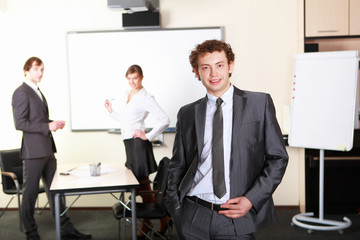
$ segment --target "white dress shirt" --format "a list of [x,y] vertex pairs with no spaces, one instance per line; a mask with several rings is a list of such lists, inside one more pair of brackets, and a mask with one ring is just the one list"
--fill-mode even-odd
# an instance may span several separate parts
[[145,131],[145,124],[144,122],[149,113],[156,119],[156,124],[151,131],[145,134],[148,140],[151,141],[155,137],[160,134],[169,126],[170,122],[168,117],[164,111],[160,107],[155,100],[156,99],[143,88],[139,92],[134,95],[132,99],[128,103],[127,101],[130,91],[128,91],[121,97],[120,104],[120,109],[117,111],[113,110],[110,116],[121,123],[121,131],[123,140],[133,138],[133,131],[138,130]]
[[33,82],[25,78],[24,80],[24,84],[25,83],[29,86],[36,92],[39,97],[40,97],[41,101],[43,101],[43,99],[38,87],[37,84],[33,83]]
[[197,172],[196,172],[193,185],[188,194],[188,196],[196,196],[206,201],[218,204],[225,203],[230,197],[230,165],[231,143],[232,132],[233,110],[233,96],[234,88],[232,84],[230,87],[221,97],[223,101],[222,105],[223,117],[223,127],[224,165],[226,190],[226,194],[221,199],[217,198],[213,192],[213,188],[212,153],[212,139],[213,119],[216,109],[216,100],[218,98],[213,96],[207,92],[207,99],[206,117],[204,137],[204,144]]

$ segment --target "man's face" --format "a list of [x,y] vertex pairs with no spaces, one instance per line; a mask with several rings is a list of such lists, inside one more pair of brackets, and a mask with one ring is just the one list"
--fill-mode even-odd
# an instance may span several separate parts
[[25,71],[25,74],[26,78],[36,84],[40,83],[41,80],[43,76],[44,69],[44,65],[42,64],[38,65],[37,62],[33,62],[33,63],[29,71]]
[[198,69],[193,69],[197,77],[200,78],[203,84],[207,90],[207,92],[216,97],[220,97],[230,86],[229,75],[233,70],[234,62],[228,63],[226,56],[224,51],[220,52],[216,51],[211,53],[207,53],[198,57]]

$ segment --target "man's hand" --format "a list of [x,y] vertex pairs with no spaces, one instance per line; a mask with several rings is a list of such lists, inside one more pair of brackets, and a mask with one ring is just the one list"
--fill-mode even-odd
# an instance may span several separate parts
[[222,214],[230,218],[238,218],[242,217],[252,208],[252,204],[246,197],[242,196],[243,197],[232,198],[234,199],[229,199],[225,204],[221,205],[221,208],[226,208],[229,210],[224,210],[217,212],[220,214]]
[[48,123],[49,125],[49,130],[52,131],[56,132],[59,129],[63,129],[65,125],[65,121],[61,120],[56,120],[58,121],[53,121]]

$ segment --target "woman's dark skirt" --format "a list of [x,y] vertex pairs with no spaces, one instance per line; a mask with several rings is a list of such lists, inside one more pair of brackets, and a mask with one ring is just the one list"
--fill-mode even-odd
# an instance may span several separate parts
[[125,165],[128,168],[132,170],[132,171],[138,180],[149,175],[157,171],[157,164],[154,157],[152,143],[147,140],[143,140],[139,138],[135,138],[133,139],[125,139],[124,142],[126,153],[126,157],[127,159]]

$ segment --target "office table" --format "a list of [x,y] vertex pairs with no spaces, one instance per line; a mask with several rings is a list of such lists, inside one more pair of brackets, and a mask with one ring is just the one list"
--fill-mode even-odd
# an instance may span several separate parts
[[[91,176],[90,174],[89,163],[72,163],[70,164],[59,164],[51,185],[50,190],[54,195],[55,211],[56,237],[57,240],[61,240],[60,223],[60,196],[82,195],[124,192],[131,192],[132,223],[132,239],[137,239],[136,220],[135,189],[139,184],[132,171],[128,169],[124,166],[116,163],[106,163],[101,165],[101,176]],[[64,173],[68,173],[68,175],[62,175],[59,173]]]

